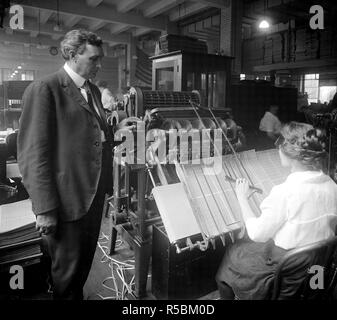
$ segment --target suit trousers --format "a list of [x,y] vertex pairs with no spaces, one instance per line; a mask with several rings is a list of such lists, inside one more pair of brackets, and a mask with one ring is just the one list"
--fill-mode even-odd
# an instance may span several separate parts
[[102,161],[102,169],[97,191],[89,211],[79,220],[67,222],[63,221],[58,221],[57,231],[52,235],[45,236],[51,261],[51,273],[53,284],[53,298],[56,300],[83,300],[83,288],[88,276],[94,256],[100,229],[104,202],[106,190],[106,175],[108,171],[107,165],[111,163],[107,158],[107,151],[103,146]]

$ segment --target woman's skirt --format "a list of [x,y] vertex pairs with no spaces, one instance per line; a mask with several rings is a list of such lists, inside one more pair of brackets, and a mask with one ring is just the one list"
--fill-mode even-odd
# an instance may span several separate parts
[[[238,241],[227,249],[216,276],[218,282],[223,282],[232,289],[237,298],[241,300],[257,300],[268,299],[271,297],[274,281],[274,275],[277,267],[282,258],[288,251],[276,246],[273,240],[263,243],[253,242],[247,238]],[[316,256],[315,252],[306,252],[292,257],[282,268],[282,281],[278,298],[279,300],[297,299],[303,288],[304,281],[308,275],[308,270],[313,264]]]
[[269,299],[274,279],[274,273],[279,262],[287,251],[276,246],[272,240],[265,243],[258,243],[245,239],[244,240],[240,240],[227,249],[221,264],[217,273],[217,281],[224,282],[232,288],[236,297],[242,300],[252,300]]

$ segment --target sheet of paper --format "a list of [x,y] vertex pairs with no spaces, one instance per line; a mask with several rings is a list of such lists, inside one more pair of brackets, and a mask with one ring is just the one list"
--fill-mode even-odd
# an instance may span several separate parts
[[6,168],[6,174],[7,178],[12,178],[21,177],[21,172],[20,174],[19,168],[17,163],[7,163]]
[[0,205],[0,234],[18,229],[35,222],[36,218],[32,210],[32,205],[30,199],[25,200],[16,202],[8,204]]
[[162,219],[169,239],[171,243],[174,243],[175,241],[201,233],[199,226],[194,214],[186,192],[182,183],[168,185],[155,187],[152,192]]

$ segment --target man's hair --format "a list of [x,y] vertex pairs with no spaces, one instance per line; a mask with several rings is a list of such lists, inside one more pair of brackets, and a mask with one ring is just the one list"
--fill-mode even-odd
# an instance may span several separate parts
[[279,147],[285,155],[292,159],[296,159],[297,160],[310,170],[323,170],[327,156],[327,144],[325,132],[319,129],[314,128],[312,125],[303,123],[291,122],[283,127],[281,131],[281,134],[284,139],[283,143]]
[[94,46],[101,47],[103,43],[102,39],[94,33],[92,32],[80,29],[81,30],[72,30],[67,33],[61,43],[61,51],[62,55],[65,60],[70,60],[71,57],[70,52],[72,51],[76,54],[82,54],[85,49],[87,43]]

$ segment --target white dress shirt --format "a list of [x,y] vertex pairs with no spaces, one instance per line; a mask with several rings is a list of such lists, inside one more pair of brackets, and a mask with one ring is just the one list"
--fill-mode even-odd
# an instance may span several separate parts
[[[83,87],[84,83],[85,83],[86,79],[81,76],[69,67],[67,63],[64,64],[64,69],[69,76],[73,81],[77,87],[80,91],[85,100],[88,102],[88,99],[86,91]],[[95,110],[99,117],[101,117],[97,106],[95,100],[96,99],[92,99]],[[104,132],[105,131],[101,130],[101,142],[102,142],[106,141]]]
[[290,174],[284,183],[274,187],[269,195],[260,205],[261,213],[260,217],[256,218],[250,218],[246,220],[247,233],[252,240],[258,242],[265,242],[272,238],[276,245],[287,250],[330,238],[334,236],[337,223],[337,186],[330,177],[321,172],[307,171],[305,172],[297,172]]
[[262,119],[261,118],[259,129],[260,131],[272,133],[277,134],[279,134],[281,130],[282,125],[280,121],[277,116],[268,111],[267,111]]

